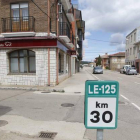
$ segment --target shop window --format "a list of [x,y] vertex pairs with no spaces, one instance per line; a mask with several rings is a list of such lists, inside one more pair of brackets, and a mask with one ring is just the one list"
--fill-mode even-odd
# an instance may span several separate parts
[[9,56],[10,72],[13,73],[35,73],[36,71],[36,65],[35,56],[35,52],[28,50],[16,50],[18,51],[11,52],[9,55]]

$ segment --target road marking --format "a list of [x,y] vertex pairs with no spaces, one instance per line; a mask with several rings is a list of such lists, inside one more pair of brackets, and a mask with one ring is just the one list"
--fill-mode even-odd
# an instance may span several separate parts
[[92,74],[97,80],[102,80],[96,76],[93,74]]
[[135,107],[140,111],[140,107],[134,103],[131,103],[129,99],[126,97],[122,95],[121,96],[128,101]]
[[136,82],[135,83],[135,84],[139,84],[140,86],[140,83]]
[[128,101],[130,101],[128,98],[122,95],[120,96],[122,97]]
[[140,107],[138,106],[134,103],[131,104],[136,107],[139,111],[140,109]]

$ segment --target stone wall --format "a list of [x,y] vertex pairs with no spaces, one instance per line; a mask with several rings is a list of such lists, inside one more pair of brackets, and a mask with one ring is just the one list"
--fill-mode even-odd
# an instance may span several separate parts
[[120,70],[125,64],[125,57],[111,57],[110,60],[110,70]]
[[57,61],[56,60],[56,48],[51,48],[50,51],[50,85],[54,86],[55,84],[56,86],[56,65]]
[[[36,74],[15,74],[13,75],[9,73],[9,60],[8,55],[9,49],[1,49],[0,52],[0,84],[5,85],[22,85],[37,86],[35,85],[43,86],[47,86],[48,84],[48,49],[44,48],[45,49],[30,49],[35,52],[36,56]],[[51,85],[55,85],[56,83],[56,49],[50,49],[50,79]]]

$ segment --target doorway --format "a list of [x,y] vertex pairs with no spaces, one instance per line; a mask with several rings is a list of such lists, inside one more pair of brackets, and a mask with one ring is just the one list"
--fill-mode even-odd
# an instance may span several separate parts
[[136,67],[138,74],[139,72],[139,62],[136,62]]
[[29,21],[28,17],[29,19],[29,14],[28,3],[14,3],[16,4],[11,4],[11,18],[10,20],[11,24],[11,28],[12,32],[27,31],[29,30],[29,22],[27,21]]

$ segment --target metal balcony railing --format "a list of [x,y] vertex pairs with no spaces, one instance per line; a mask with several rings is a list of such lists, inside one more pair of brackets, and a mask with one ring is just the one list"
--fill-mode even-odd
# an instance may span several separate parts
[[29,17],[30,16],[27,16],[23,17],[14,17],[6,18],[2,18],[2,32],[22,32],[31,31],[35,31],[35,18],[31,16]]
[[70,28],[70,27],[68,23],[66,22],[59,22],[59,35],[66,36],[68,36],[70,40]]

